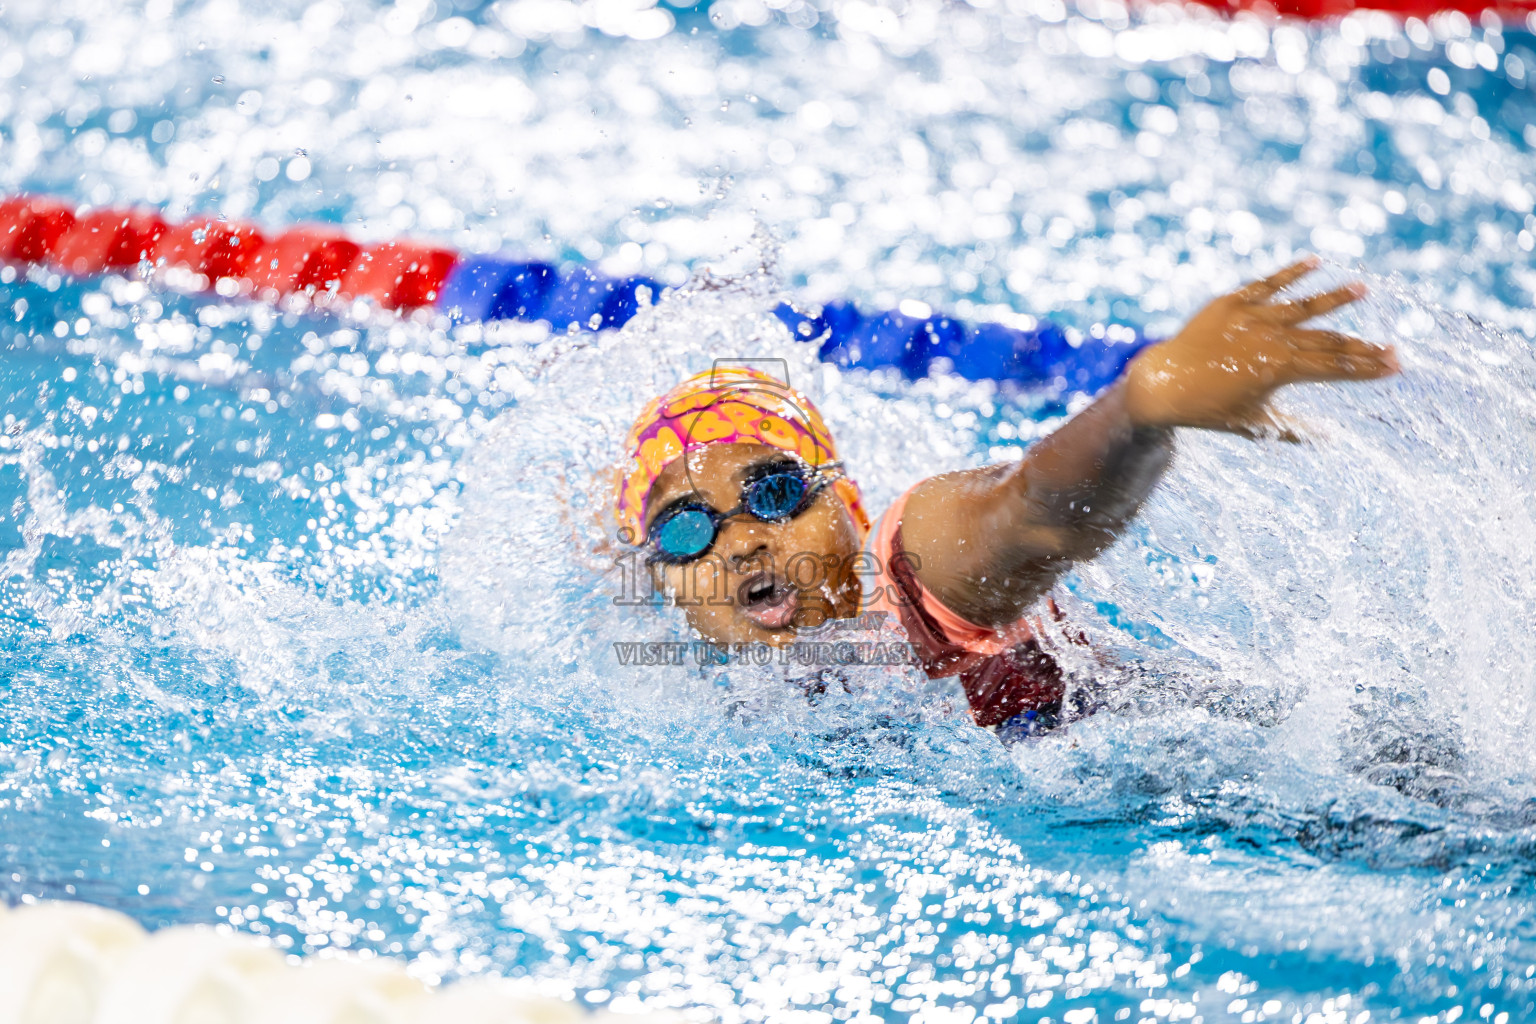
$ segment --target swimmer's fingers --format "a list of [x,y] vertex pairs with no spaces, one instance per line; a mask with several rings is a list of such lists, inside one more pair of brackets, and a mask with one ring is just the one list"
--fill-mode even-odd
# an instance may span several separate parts
[[1271,413],[1271,423],[1274,431],[1273,437],[1282,442],[1290,444],[1301,444],[1308,438],[1302,421],[1293,417],[1277,413]]
[[1286,336],[1297,350],[1356,356],[1371,356],[1389,352],[1390,348],[1373,344],[1357,337],[1334,331],[1321,329],[1295,329],[1287,332]]
[[1250,425],[1249,435],[1251,439],[1265,439],[1276,440],[1290,444],[1299,444],[1306,440],[1307,434],[1303,422],[1266,406],[1261,415],[1255,418]]
[[1266,278],[1247,284],[1235,293],[1242,300],[1254,303],[1264,302],[1315,269],[1319,264],[1317,256],[1308,256]]
[[1366,294],[1366,287],[1360,282],[1353,282],[1347,285],[1303,299],[1265,307],[1265,314],[1269,319],[1282,324],[1293,325],[1301,323],[1357,301]]
[[1296,380],[1324,381],[1369,380],[1392,375],[1400,369],[1393,349],[1371,346],[1357,339],[1343,337],[1342,341],[1334,342],[1331,346],[1298,350],[1290,362]]

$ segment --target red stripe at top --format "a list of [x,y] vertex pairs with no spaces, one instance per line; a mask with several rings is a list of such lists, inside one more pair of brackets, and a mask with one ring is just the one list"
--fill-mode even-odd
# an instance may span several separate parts
[[1478,13],[1485,10],[1513,13],[1520,17],[1536,9],[1536,0],[1505,0],[1498,2],[1483,0],[1188,0],[1195,3],[1225,11],[1250,10],[1269,10],[1281,15],[1309,19],[1322,19],[1341,16],[1355,10],[1376,10],[1423,18],[1438,12],[1454,10],[1469,13]]

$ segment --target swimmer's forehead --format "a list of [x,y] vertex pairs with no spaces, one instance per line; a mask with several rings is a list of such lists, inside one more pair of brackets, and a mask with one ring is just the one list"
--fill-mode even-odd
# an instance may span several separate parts
[[697,490],[713,505],[727,499],[730,503],[719,507],[733,506],[741,484],[747,473],[762,462],[790,457],[788,453],[764,444],[720,443],[696,448],[666,466],[651,487],[648,505],[651,519],[673,501]]

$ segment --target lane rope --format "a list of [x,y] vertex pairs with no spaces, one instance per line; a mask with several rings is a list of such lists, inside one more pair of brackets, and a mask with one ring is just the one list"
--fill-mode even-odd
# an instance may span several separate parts
[[1308,20],[1321,20],[1344,16],[1355,10],[1375,10],[1407,17],[1426,19],[1438,13],[1456,11],[1467,14],[1500,13],[1523,17],[1536,10],[1536,0],[1185,0],[1229,12],[1244,10],[1259,11]]
[[[567,267],[497,255],[465,255],[435,244],[403,240],[362,246],[333,226],[312,225],[271,232],[253,224],[204,216],[172,224],[152,210],[103,208],[79,210],[56,198],[16,195],[0,201],[0,261],[48,267],[77,278],[107,273],[160,274],[169,285],[273,302],[297,296],[318,309],[365,300],[388,311],[434,310],[457,322],[515,320],[546,323],[555,331],[596,331],[620,328],[644,306],[664,299],[666,287],[645,276],[605,277],[580,264]],[[969,323],[945,315],[909,316],[897,310],[865,312],[841,300],[805,310],[786,302],[774,311],[796,340],[817,345],[821,359],[848,368],[893,368],[916,379],[943,365],[965,378],[1092,393],[1110,383],[1147,340],[1131,327],[1099,324],[1082,333],[1042,319],[1027,329],[996,323]]]

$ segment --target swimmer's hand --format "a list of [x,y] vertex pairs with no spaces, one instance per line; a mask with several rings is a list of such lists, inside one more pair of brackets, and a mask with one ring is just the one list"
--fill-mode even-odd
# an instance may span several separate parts
[[1294,301],[1276,301],[1277,294],[1317,267],[1317,257],[1309,257],[1263,280],[1249,284],[1210,303],[1173,338],[1145,350],[1132,361],[1125,376],[1126,411],[1138,427],[1196,427],[1256,436],[1277,430],[1288,436],[1268,405],[1273,391],[1288,384],[1310,381],[1363,381],[1388,376],[1399,370],[1394,350],[1333,331],[1303,328],[1302,324],[1360,299],[1367,291],[1359,282]]
[[1096,556],[1120,537],[1171,461],[1176,427],[1210,428],[1253,436],[1281,429],[1267,403],[1278,387],[1305,381],[1366,380],[1390,375],[1399,369],[1393,352],[1332,331],[1303,328],[1303,323],[1360,299],[1365,290],[1355,284],[1294,301],[1277,300],[1277,294],[1317,266],[1310,258],[1210,303],[1175,337],[1139,353],[1121,380],[1013,463],[946,474],[923,481],[911,492],[901,524],[904,549],[916,559],[917,578],[949,609],[976,625],[1000,626],[1015,622],[1071,565]]

